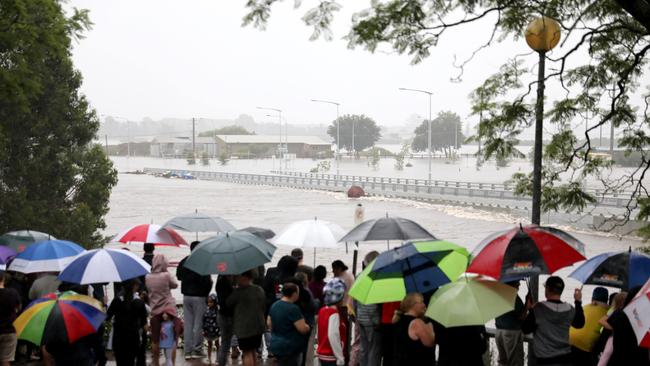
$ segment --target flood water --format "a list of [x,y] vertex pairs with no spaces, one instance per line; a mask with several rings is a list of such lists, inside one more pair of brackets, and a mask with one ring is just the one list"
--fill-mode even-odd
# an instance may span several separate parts
[[[359,199],[349,199],[342,193],[326,192],[275,187],[244,185],[211,181],[168,179],[145,175],[121,174],[118,183],[111,194],[110,210],[106,218],[106,235],[113,235],[130,226],[143,223],[153,223],[160,224],[177,215],[199,212],[224,218],[238,228],[257,226],[271,229],[278,233],[291,222],[313,218],[335,222],[348,231],[354,226],[353,213],[356,205],[361,202],[365,208],[365,218],[370,219],[387,215],[404,217],[416,221],[437,237],[462,245],[471,250],[485,237],[495,231],[509,228],[529,219],[515,214],[500,213],[466,207],[451,206],[377,197],[366,197]],[[619,250],[642,245],[642,241],[627,237],[621,238],[609,234],[563,227],[586,244],[587,257],[607,251]],[[351,267],[352,251],[342,246],[337,249],[318,249],[315,264],[324,264],[329,270],[332,260],[341,259]],[[183,162],[158,159],[140,158],[130,158],[128,162],[130,170]],[[157,248],[173,260],[179,260],[189,253],[189,248]],[[384,251],[388,245],[381,243],[362,243],[359,250],[359,261],[370,250]],[[274,263],[283,255],[288,254],[292,248],[279,247],[274,257]],[[314,264],[314,253],[305,249],[305,263]],[[116,160],[116,165],[120,171],[126,171],[126,158]],[[195,233],[181,233],[189,242],[195,239]],[[131,250],[141,254],[141,245],[132,245]],[[572,269],[563,269],[560,274],[567,275]],[[578,285],[569,280],[568,288]],[[200,240],[210,235],[202,234]],[[392,246],[402,244],[395,241]],[[568,297],[573,292],[567,291]]]

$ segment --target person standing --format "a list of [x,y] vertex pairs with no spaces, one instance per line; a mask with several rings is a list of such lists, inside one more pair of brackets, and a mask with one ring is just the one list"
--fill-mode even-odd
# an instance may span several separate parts
[[152,272],[146,275],[146,286],[148,290],[149,302],[151,309],[151,318],[150,322],[151,328],[151,339],[152,361],[152,366],[159,366],[159,353],[160,335],[162,320],[162,314],[170,309],[176,309],[176,301],[172,295],[170,290],[178,287],[178,283],[174,277],[168,272],[168,259],[162,254],[156,254],[153,259]]
[[327,275],[326,267],[319,265],[314,270],[314,275],[313,279],[309,282],[308,286],[312,294],[314,301],[314,305],[317,312],[324,304],[323,293],[323,289],[325,285],[325,279]]
[[8,366],[14,361],[17,342],[17,338],[15,329],[13,323],[17,315],[21,308],[21,303],[19,293],[14,289],[5,287],[6,278],[7,276],[5,272],[0,272],[0,366]]
[[226,365],[233,337],[233,318],[234,312],[232,308],[228,306],[227,301],[233,293],[234,287],[234,276],[228,275],[219,275],[216,282],[215,290],[219,307],[218,314],[218,321],[220,332],[221,345],[217,353],[218,365]]
[[597,287],[593,290],[592,297],[592,302],[584,306],[583,311],[585,319],[585,324],[580,330],[573,327],[570,328],[570,340],[573,363],[574,366],[593,366],[597,364],[597,359],[592,351],[601,334],[602,327],[599,322],[607,314],[609,307],[608,303],[609,293],[607,289],[603,287]]
[[582,292],[578,287],[574,292],[574,300],[575,308],[569,304],[561,301],[561,296],[564,289],[564,282],[559,276],[549,276],[545,284],[545,293],[546,301],[533,304],[532,299],[528,297],[527,304],[528,314],[522,326],[524,334],[533,333],[533,351],[537,364],[556,365],[571,365],[571,347],[569,343],[569,328],[572,326],[577,329],[583,328],[585,319],[582,308]]
[[[518,295],[515,299],[515,305],[513,310],[500,316],[495,319],[496,331],[495,340],[498,352],[498,366],[524,366],[524,353],[522,325],[526,315],[526,311],[525,306],[521,298]],[[507,282],[507,285],[511,286],[518,290],[520,285],[520,280]]]
[[[210,275],[201,275],[184,266],[189,255],[181,260],[177,268],[176,277],[181,283],[181,292],[183,296],[184,326],[184,347],[185,361],[194,358],[200,359],[205,356],[203,350],[202,321],[206,308],[207,298],[210,292],[212,285],[212,281]],[[192,252],[200,242],[194,240],[190,246]]]
[[318,338],[317,356],[320,362],[321,366],[340,366],[345,364],[346,327],[346,323],[340,315],[341,308],[345,307],[344,298],[346,290],[345,284],[340,278],[334,278],[324,286],[324,298],[325,306],[320,309],[318,316]]
[[[360,353],[359,357],[361,366],[381,365],[381,356],[380,352],[381,344],[381,340],[379,331],[380,315],[380,304],[370,304],[368,305],[362,304],[355,300],[354,302],[355,306],[356,319],[358,324],[358,330],[360,334]],[[370,251],[364,258],[362,262],[363,269],[373,261],[379,254],[377,251]]]
[[256,350],[261,346],[262,336],[266,328],[265,313],[265,297],[264,290],[260,287],[252,283],[253,275],[252,269],[239,275],[238,280],[238,286],[233,292],[226,302],[228,306],[234,309],[233,324],[234,333],[238,339],[239,347],[243,354],[242,358],[244,366],[254,366],[256,363]]
[[140,336],[141,332],[147,323],[147,312],[143,301],[133,295],[138,291],[140,281],[136,278],[123,282],[122,287],[123,291],[122,296],[115,297],[108,307],[106,321],[110,322],[114,317],[113,329],[114,333],[113,342],[113,350],[117,366],[134,366],[136,362],[137,354],[140,347]]
[[627,315],[623,310],[637,295],[642,287],[638,286],[629,290],[626,297],[623,308],[616,311],[607,319],[607,323],[612,327],[612,337],[613,351],[607,366],[650,366],[650,354],[648,349],[639,346],[635,332]]
[[354,214],[354,222],[355,226],[359,225],[360,224],[364,221],[365,213],[364,207],[363,207],[361,203],[358,203],[355,209]]
[[154,253],[155,247],[153,243],[144,243],[143,246],[143,250],[144,254],[142,259],[149,264],[152,265],[154,256]]
[[276,355],[278,366],[297,366],[301,364],[305,341],[305,335],[309,334],[311,327],[306,322],[300,309],[295,303],[299,298],[300,289],[296,284],[290,283],[284,283],[281,290],[282,295],[281,299],[272,305],[267,318],[267,324],[272,334],[270,347],[269,351]]
[[340,260],[334,260],[331,265],[333,274],[335,278],[339,278],[345,283],[346,287],[344,298],[344,304],[347,306],[349,302],[348,292],[354,282],[354,276],[348,271],[348,267]]
[[402,300],[399,310],[395,312],[393,319],[394,329],[394,357],[393,364],[402,366],[411,365],[433,365],[435,362],[435,347],[436,336],[433,330],[433,325],[429,322],[425,322],[424,317],[426,307],[423,296],[418,293],[410,293]]
[[208,364],[212,363],[212,347],[214,342],[217,353],[219,349],[219,341],[220,331],[218,323],[218,313],[217,298],[216,294],[210,294],[207,300],[207,307],[205,312],[203,315],[203,335],[207,340],[207,347]]
[[297,260],[298,262],[298,266],[296,272],[302,272],[306,274],[309,282],[310,281],[311,281],[313,277],[314,273],[314,269],[310,266],[304,264],[304,253],[302,249],[300,248],[294,248],[291,252],[291,256]]

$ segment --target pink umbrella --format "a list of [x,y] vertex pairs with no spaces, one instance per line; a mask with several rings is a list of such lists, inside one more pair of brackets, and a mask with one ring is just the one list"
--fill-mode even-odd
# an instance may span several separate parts
[[164,228],[158,225],[152,224],[140,224],[132,227],[118,234],[111,240],[112,242],[131,243],[151,243],[158,246],[174,246],[187,245],[186,241],[175,231],[169,228]]
[[636,335],[640,347],[650,348],[650,278],[641,289],[633,300],[626,306],[624,310]]

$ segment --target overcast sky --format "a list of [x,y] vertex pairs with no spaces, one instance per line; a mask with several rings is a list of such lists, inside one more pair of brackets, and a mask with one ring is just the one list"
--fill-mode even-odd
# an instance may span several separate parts
[[[89,9],[94,26],[74,49],[74,61],[84,78],[83,91],[100,114],[119,116],[130,119],[177,117],[234,118],[240,114],[251,114],[258,122],[273,121],[266,112],[257,110],[256,105],[282,109],[287,123],[328,123],[335,119],[335,106],[313,103],[309,99],[327,99],[341,103],[341,113],[367,114],[383,125],[401,125],[412,114],[428,115],[427,95],[400,91],[399,87],[433,90],[433,115],[442,110],[452,110],[465,119],[469,114],[468,94],[488,76],[494,73],[508,56],[530,52],[524,40],[507,40],[480,53],[466,69],[462,83],[454,83],[449,80],[459,71],[453,67],[454,57],[465,58],[489,35],[491,20],[448,33],[425,61],[413,67],[408,56],[385,52],[371,53],[362,49],[349,50],[343,38],[349,29],[351,14],[367,6],[369,1],[345,1],[343,10],[335,20],[333,41],[309,41],[311,30],[300,19],[314,1],[304,1],[301,9],[293,10],[293,0],[275,4],[268,28],[264,32],[252,27],[241,28],[241,19],[245,13],[244,0],[202,0],[180,1],[156,0],[73,0],[66,5]],[[476,116],[467,120],[474,126]],[[528,58],[535,62],[536,56],[531,54]]]

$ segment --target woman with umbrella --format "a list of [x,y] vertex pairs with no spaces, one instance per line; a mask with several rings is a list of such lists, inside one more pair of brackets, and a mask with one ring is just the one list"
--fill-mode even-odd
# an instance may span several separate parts
[[167,258],[162,254],[156,254],[153,259],[153,264],[151,273],[146,275],[145,281],[149,296],[151,309],[151,322],[152,362],[153,366],[159,366],[159,349],[160,335],[162,320],[162,315],[165,310],[171,308],[175,309],[176,302],[171,293],[171,289],[178,288],[178,282],[167,270],[169,264]]
[[435,336],[432,323],[424,321],[424,315],[427,308],[422,295],[418,293],[409,293],[402,301],[399,310],[395,312],[393,319],[394,327],[394,365],[433,365],[435,362]]
[[140,281],[137,278],[128,280],[122,283],[122,287],[123,291],[122,296],[115,298],[111,303],[107,311],[107,320],[110,321],[113,317],[115,318],[114,327],[113,350],[115,355],[115,359],[118,366],[124,365],[133,366],[136,360],[137,354],[140,344],[140,332],[147,323],[147,313],[144,302],[133,295],[139,290]]

